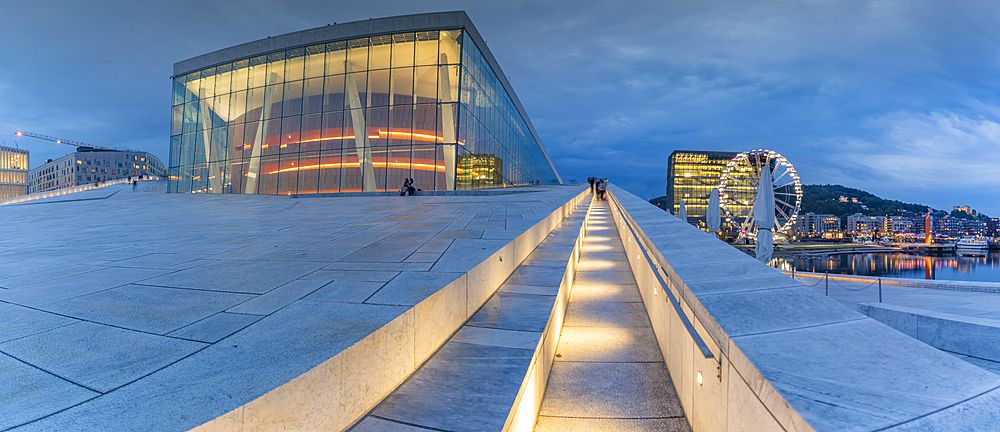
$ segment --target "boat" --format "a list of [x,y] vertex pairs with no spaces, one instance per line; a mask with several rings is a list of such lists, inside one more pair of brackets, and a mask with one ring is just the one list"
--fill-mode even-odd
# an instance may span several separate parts
[[965,256],[985,256],[988,249],[988,239],[983,238],[967,236],[960,239],[960,240],[956,245],[956,252]]

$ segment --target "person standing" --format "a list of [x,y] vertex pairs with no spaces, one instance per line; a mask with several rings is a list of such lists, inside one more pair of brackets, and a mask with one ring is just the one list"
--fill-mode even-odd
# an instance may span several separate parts
[[588,179],[587,179],[590,186],[590,190],[592,194],[594,192],[595,178],[593,177],[588,177]]
[[598,199],[604,201],[605,199],[606,188],[606,184],[604,180],[603,179],[601,180],[597,180],[596,187],[598,195]]

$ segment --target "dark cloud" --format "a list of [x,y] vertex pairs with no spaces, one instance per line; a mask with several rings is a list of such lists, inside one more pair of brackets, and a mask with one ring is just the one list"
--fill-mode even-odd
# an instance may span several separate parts
[[[166,160],[171,65],[176,61],[259,38],[337,22],[419,12],[466,9],[506,72],[564,179],[582,180],[591,175],[607,177],[644,198],[663,194],[666,156],[675,149],[744,150],[766,146],[787,156],[807,183],[840,183],[888,197],[923,202],[940,208],[966,203],[986,213],[1000,215],[990,162],[998,156],[1000,113],[1000,2],[869,1],[539,2],[273,2],[100,2],[95,4],[64,1],[19,2],[0,0],[3,48],[0,52],[0,133],[8,134],[17,128],[95,143],[148,149]],[[69,150],[58,145],[20,139],[18,144],[32,148],[33,165]],[[10,145],[14,136],[1,137]]]

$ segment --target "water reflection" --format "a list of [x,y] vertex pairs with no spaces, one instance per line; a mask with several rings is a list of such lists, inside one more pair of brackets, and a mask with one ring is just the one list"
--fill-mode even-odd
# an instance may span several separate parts
[[817,256],[775,258],[770,265],[781,269],[825,273],[825,272],[852,275],[901,277],[905,278],[980,281],[1000,282],[1000,251],[991,251],[985,256],[965,256],[958,254],[939,256],[923,256],[900,253],[859,253],[832,255],[827,257]]

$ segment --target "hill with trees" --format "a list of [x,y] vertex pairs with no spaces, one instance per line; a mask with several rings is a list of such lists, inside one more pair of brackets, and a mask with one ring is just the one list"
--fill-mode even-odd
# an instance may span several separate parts
[[[922,204],[906,203],[900,201],[884,199],[875,195],[862,190],[838,185],[803,185],[803,194],[800,214],[811,212],[818,214],[834,214],[846,222],[846,217],[856,213],[872,216],[921,216],[927,212],[928,206]],[[956,210],[949,211],[939,210],[934,210],[934,217],[942,217],[949,215],[956,218],[967,219],[983,219],[989,217],[973,210],[971,214],[964,211]],[[665,210],[666,196],[650,199],[649,202]]]

